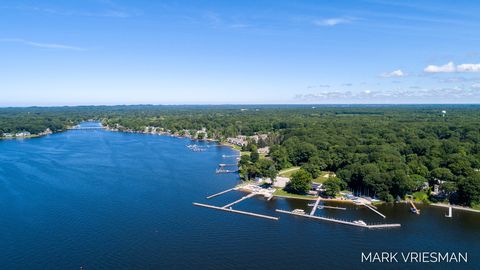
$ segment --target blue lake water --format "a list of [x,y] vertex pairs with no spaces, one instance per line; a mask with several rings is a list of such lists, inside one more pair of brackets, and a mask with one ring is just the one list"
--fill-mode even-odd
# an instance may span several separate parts
[[221,206],[245,195],[237,191],[209,200],[204,197],[233,186],[239,181],[235,174],[215,174],[216,165],[230,161],[221,156],[236,154],[233,150],[210,143],[197,143],[209,146],[205,152],[193,152],[186,147],[190,140],[163,136],[112,132],[101,130],[74,130],[35,139],[0,141],[0,269],[300,269],[399,269],[399,264],[364,264],[360,262],[361,252],[386,251],[449,251],[468,252],[469,264],[406,264],[407,268],[438,269],[480,269],[480,214],[455,211],[452,219],[445,218],[446,208],[422,207],[422,215],[410,214],[406,205],[384,205],[378,209],[388,216],[385,220],[369,210],[346,204],[348,211],[330,210],[318,210],[317,215],[349,219],[362,219],[368,222],[402,223],[399,229],[371,230],[311,220],[275,213],[275,209],[309,208],[306,201],[275,199],[269,202],[261,198],[252,198],[238,204],[235,209],[280,216],[278,222],[192,206],[192,202],[208,203]]

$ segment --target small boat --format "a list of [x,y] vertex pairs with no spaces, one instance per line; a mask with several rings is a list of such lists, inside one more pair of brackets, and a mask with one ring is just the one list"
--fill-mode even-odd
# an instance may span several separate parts
[[411,207],[410,210],[411,212],[416,214],[420,214],[420,210],[417,209],[413,207]]
[[292,213],[297,214],[305,214],[305,211],[302,209],[294,209],[292,212]]
[[355,220],[357,221],[353,221],[353,223],[358,225],[367,226],[367,224],[362,220]]

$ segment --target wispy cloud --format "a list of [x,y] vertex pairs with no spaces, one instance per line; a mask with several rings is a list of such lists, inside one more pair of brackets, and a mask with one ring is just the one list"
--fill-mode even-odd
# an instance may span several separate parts
[[433,100],[440,98],[446,99],[451,98],[455,98],[459,99],[464,98],[478,98],[479,94],[480,84],[474,84],[469,87],[463,87],[459,86],[440,88],[424,88],[416,86],[412,86],[407,89],[398,89],[386,91],[378,91],[366,90],[358,92],[348,91],[326,91],[318,93],[299,94],[295,96],[296,100],[304,102],[318,102],[335,100],[338,101],[345,100],[372,101],[386,99],[406,99],[427,98]]
[[252,26],[246,23],[245,23],[237,18],[222,16],[221,15],[217,13],[212,11],[208,11],[208,12],[203,13],[201,17],[202,17],[203,21],[207,23],[211,28],[218,29],[224,29],[231,28],[235,29],[246,28]]
[[42,48],[53,49],[69,50],[82,51],[86,51],[87,49],[80,47],[67,45],[63,44],[53,43],[44,43],[14,38],[9,38],[5,39],[0,39],[0,42],[6,42],[17,43],[30,46]]
[[9,9],[21,11],[26,12],[33,12],[64,16],[73,16],[96,17],[125,18],[127,18],[140,15],[139,11],[128,10],[124,8],[120,7],[111,1],[99,1],[103,7],[99,7],[96,11],[78,10],[66,9],[58,7],[49,7],[34,5],[25,5],[13,6],[1,7],[4,9]]
[[328,84],[321,84],[319,85],[311,85],[307,86],[307,89],[324,88],[329,88],[332,86]]
[[395,70],[391,72],[387,72],[380,75],[381,77],[386,78],[399,77],[403,77],[407,75],[401,70],[399,69],[397,70]]
[[331,18],[314,20],[313,23],[314,25],[319,26],[325,26],[330,27],[342,24],[349,24],[353,22],[354,20],[353,18],[347,17],[339,17],[335,18]]
[[463,72],[480,72],[480,64],[472,64],[470,63],[462,64],[455,66],[453,62],[449,62],[449,63],[439,66],[435,65],[431,65],[427,66],[424,70],[424,72],[429,73],[444,73]]

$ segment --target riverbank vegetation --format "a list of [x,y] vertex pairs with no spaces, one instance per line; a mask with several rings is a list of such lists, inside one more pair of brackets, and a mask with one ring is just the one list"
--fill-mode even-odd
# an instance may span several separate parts
[[[250,156],[240,161],[242,175],[250,179],[256,177],[271,177],[279,171],[294,166],[300,167],[314,179],[324,171],[334,172],[338,179],[334,183],[341,186],[346,185],[350,190],[389,201],[420,191],[428,194],[430,200],[437,201],[449,200],[453,203],[471,206],[480,204],[480,105],[421,105],[387,106],[188,106],[113,106],[38,108],[0,108],[0,125],[2,133],[28,131],[34,134],[49,128],[53,131],[61,130],[82,120],[91,119],[101,120],[103,124],[121,130],[144,131],[146,127],[155,127],[172,134],[205,129],[207,138],[221,140],[239,135],[268,134],[268,138],[260,143],[270,147],[270,153],[262,159],[254,149]],[[250,142],[250,148],[258,148],[258,143]]]

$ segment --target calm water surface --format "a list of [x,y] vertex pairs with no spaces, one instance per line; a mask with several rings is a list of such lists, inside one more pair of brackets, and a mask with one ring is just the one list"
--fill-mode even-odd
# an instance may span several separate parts
[[317,210],[318,215],[349,219],[362,219],[368,222],[402,223],[401,229],[370,230],[309,220],[275,213],[275,209],[307,208],[307,202],[279,199],[268,202],[261,198],[253,198],[236,205],[235,209],[251,211],[281,217],[278,222],[191,206],[193,202],[203,202],[221,206],[243,196],[241,192],[232,192],[208,201],[205,196],[231,187],[239,181],[236,175],[215,175],[217,163],[232,161],[221,157],[234,154],[232,150],[206,143],[207,152],[194,152],[185,147],[190,140],[162,136],[119,133],[97,130],[77,130],[35,139],[0,142],[0,269],[123,269],[388,269],[398,269],[399,264],[362,264],[360,260],[361,252],[382,251],[451,251],[468,252],[469,265],[412,264],[402,265],[409,268],[436,269],[480,269],[480,214],[455,211],[452,219],[445,218],[446,208],[423,207],[421,216],[410,214],[406,205],[382,206],[378,209],[387,216],[385,220],[368,210],[346,205],[349,211],[329,210]]

